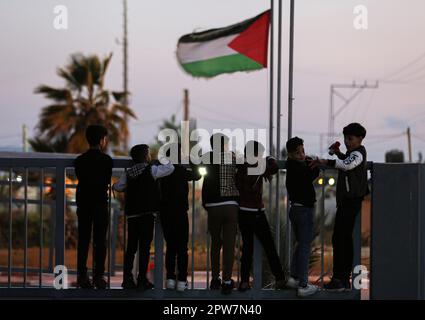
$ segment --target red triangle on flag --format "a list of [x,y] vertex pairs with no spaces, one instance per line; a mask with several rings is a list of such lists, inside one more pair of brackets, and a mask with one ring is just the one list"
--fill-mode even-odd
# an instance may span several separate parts
[[270,17],[270,11],[267,11],[262,15],[244,31],[240,34],[228,44],[228,48],[229,47],[238,52],[257,62],[267,68],[268,44],[269,25]]

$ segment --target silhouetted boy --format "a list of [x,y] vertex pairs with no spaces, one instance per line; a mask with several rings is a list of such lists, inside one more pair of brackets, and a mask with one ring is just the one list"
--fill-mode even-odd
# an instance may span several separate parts
[[[76,175],[78,179],[76,194],[78,225],[77,283],[80,288],[90,288],[94,285],[98,289],[106,289],[106,282],[104,278],[104,267],[107,249],[107,233],[109,216],[108,207],[108,190],[111,180],[113,162],[111,157],[103,152],[107,149],[107,137],[108,133],[105,127],[98,125],[90,125],[86,131],[86,138],[90,147],[89,150],[77,157],[74,163]],[[87,259],[92,230],[93,229],[94,270],[93,285],[87,274]]]

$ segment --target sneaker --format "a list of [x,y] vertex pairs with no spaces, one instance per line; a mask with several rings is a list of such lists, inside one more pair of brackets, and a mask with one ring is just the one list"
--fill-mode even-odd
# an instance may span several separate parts
[[123,289],[135,289],[137,286],[133,278],[133,275],[124,275],[124,277],[123,281],[121,285]]
[[107,281],[105,280],[104,276],[95,276],[93,280],[94,287],[99,290],[103,290],[106,289],[107,285]]
[[217,279],[212,279],[210,282],[210,290],[219,290],[221,287],[221,279],[219,278],[215,278]]
[[275,286],[274,285],[276,291],[277,290],[282,290],[286,288],[287,286],[287,284],[288,280],[286,279],[276,279]]
[[230,294],[234,288],[234,282],[231,278],[230,280],[224,281],[222,282],[221,287],[221,293],[224,294]]
[[166,289],[171,290],[175,290],[176,288],[176,280],[172,279],[167,279],[166,282]]
[[93,286],[88,276],[86,275],[82,275],[84,276],[78,276],[77,279],[77,286],[82,289],[92,289],[93,287]]
[[249,283],[250,282],[248,282],[242,281],[244,282],[240,282],[238,287],[238,291],[243,292],[247,291],[247,290],[251,289],[251,287]]
[[298,289],[299,287],[299,280],[298,280],[293,277],[289,277],[289,278],[286,283],[286,287],[292,289]]
[[324,289],[329,290],[327,291],[332,291],[341,292],[345,290],[345,288],[343,283],[344,282],[336,278],[332,278],[330,282],[326,284],[324,284]]
[[179,292],[183,292],[188,288],[188,284],[187,281],[177,281],[176,291],[177,290]]
[[154,284],[152,283],[147,279],[138,279],[137,286],[137,290],[143,291],[150,290],[154,288]]
[[299,287],[297,291],[298,298],[299,297],[305,297],[310,296],[314,294],[318,291],[318,287],[314,285],[308,284],[307,283],[306,287]]

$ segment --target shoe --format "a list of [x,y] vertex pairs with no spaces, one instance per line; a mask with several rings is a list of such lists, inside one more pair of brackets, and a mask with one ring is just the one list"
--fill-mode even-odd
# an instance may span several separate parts
[[336,278],[332,278],[331,281],[325,284],[324,285],[324,289],[331,291],[341,292],[345,290],[345,288],[343,283],[344,282]]
[[167,279],[166,282],[166,289],[171,290],[175,290],[176,288],[176,280],[172,279]]
[[188,282],[186,281],[177,281],[176,291],[177,290],[179,292],[184,292],[188,287]]
[[234,288],[234,282],[231,278],[230,280],[224,281],[222,282],[221,287],[221,293],[224,294],[230,294]]
[[153,284],[147,279],[138,279],[137,286],[137,290],[143,291],[150,290],[154,288],[154,284]]
[[219,290],[221,287],[221,279],[219,278],[215,278],[217,279],[212,279],[210,282],[210,290]]
[[247,291],[247,290],[251,289],[251,287],[249,283],[250,282],[248,282],[242,281],[244,282],[240,282],[238,287],[238,291],[243,292]]
[[298,289],[299,287],[299,280],[298,280],[293,277],[289,277],[289,278],[286,283],[286,287],[292,289]]
[[297,291],[298,298],[299,297],[305,297],[310,296],[314,294],[318,291],[318,287],[314,285],[308,284],[307,283],[306,287],[299,287]]
[[288,280],[284,278],[282,279],[276,279],[275,284],[275,290],[282,290],[286,288],[286,285],[288,281]]
[[133,275],[124,275],[124,277],[123,281],[121,285],[123,289],[136,289],[137,286],[133,278]]
[[77,276],[77,286],[82,289],[92,289],[93,287],[93,285],[90,280],[88,276],[87,275]]
[[93,283],[95,288],[99,290],[103,290],[106,289],[107,285],[107,281],[105,280],[104,276],[94,276]]

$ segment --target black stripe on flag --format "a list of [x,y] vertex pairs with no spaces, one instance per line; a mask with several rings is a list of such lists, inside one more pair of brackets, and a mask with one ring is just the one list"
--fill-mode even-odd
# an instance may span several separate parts
[[178,42],[181,43],[202,42],[214,40],[223,37],[235,34],[238,34],[244,31],[252,24],[264,14],[268,12],[269,10],[254,17],[232,25],[226,27],[220,28],[210,29],[205,31],[184,35],[180,38]]

